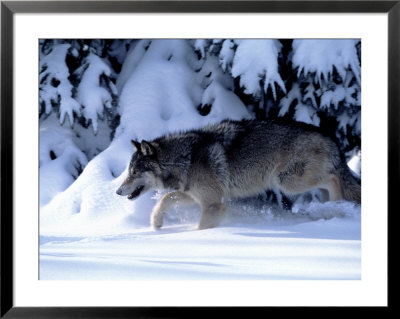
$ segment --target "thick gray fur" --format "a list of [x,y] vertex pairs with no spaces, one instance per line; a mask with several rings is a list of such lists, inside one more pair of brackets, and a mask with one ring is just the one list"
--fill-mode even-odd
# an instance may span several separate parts
[[300,194],[316,188],[323,189],[324,200],[336,201],[347,200],[360,204],[361,200],[361,191],[360,180],[351,173],[336,144],[329,138],[316,131],[314,127],[299,123],[274,120],[265,121],[247,120],[245,121],[226,121],[203,128],[160,137],[152,141],[131,141],[136,150],[130,162],[128,176],[116,193],[133,199],[150,189],[165,189],[170,190],[153,209],[151,220],[153,227],[160,228],[163,223],[163,216],[176,202],[187,203],[197,202],[202,207],[202,214],[198,229],[218,226],[226,210],[223,199],[247,197],[259,194],[269,189],[277,189],[288,195]]

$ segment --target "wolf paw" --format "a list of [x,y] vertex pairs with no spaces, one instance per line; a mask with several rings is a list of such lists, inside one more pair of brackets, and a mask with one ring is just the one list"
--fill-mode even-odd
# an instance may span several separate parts
[[152,223],[152,225],[153,229],[157,230],[161,229],[162,225],[162,223],[158,224]]
[[159,216],[162,214],[152,214],[151,223],[152,227],[157,230],[161,228],[163,224],[163,216]]
[[200,221],[197,229],[200,230],[209,228],[213,228],[219,226],[220,223],[224,216],[226,211],[226,207],[224,204],[220,203],[216,203],[216,204],[209,205],[206,210],[204,210],[200,219]]
[[218,224],[207,224],[201,223],[203,224],[199,224],[197,228],[197,230],[202,230],[212,228],[214,228],[218,226]]

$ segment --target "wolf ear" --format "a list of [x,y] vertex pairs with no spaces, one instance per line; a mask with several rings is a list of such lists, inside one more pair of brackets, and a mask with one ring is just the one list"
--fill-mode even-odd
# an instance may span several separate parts
[[131,139],[131,144],[132,144],[135,150],[136,151],[140,150],[141,144],[139,142],[132,140]]
[[145,155],[150,156],[156,154],[156,150],[154,146],[150,143],[144,140],[141,143],[141,150],[144,156]]

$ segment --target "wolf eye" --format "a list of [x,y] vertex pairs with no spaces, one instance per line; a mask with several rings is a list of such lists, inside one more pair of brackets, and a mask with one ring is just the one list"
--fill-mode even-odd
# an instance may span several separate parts
[[140,172],[136,169],[132,169],[131,172],[132,175],[136,175]]

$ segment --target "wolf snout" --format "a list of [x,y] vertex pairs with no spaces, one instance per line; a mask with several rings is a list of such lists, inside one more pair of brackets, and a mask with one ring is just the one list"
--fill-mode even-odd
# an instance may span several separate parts
[[121,188],[119,188],[116,190],[116,194],[121,195],[123,194],[123,192]]

